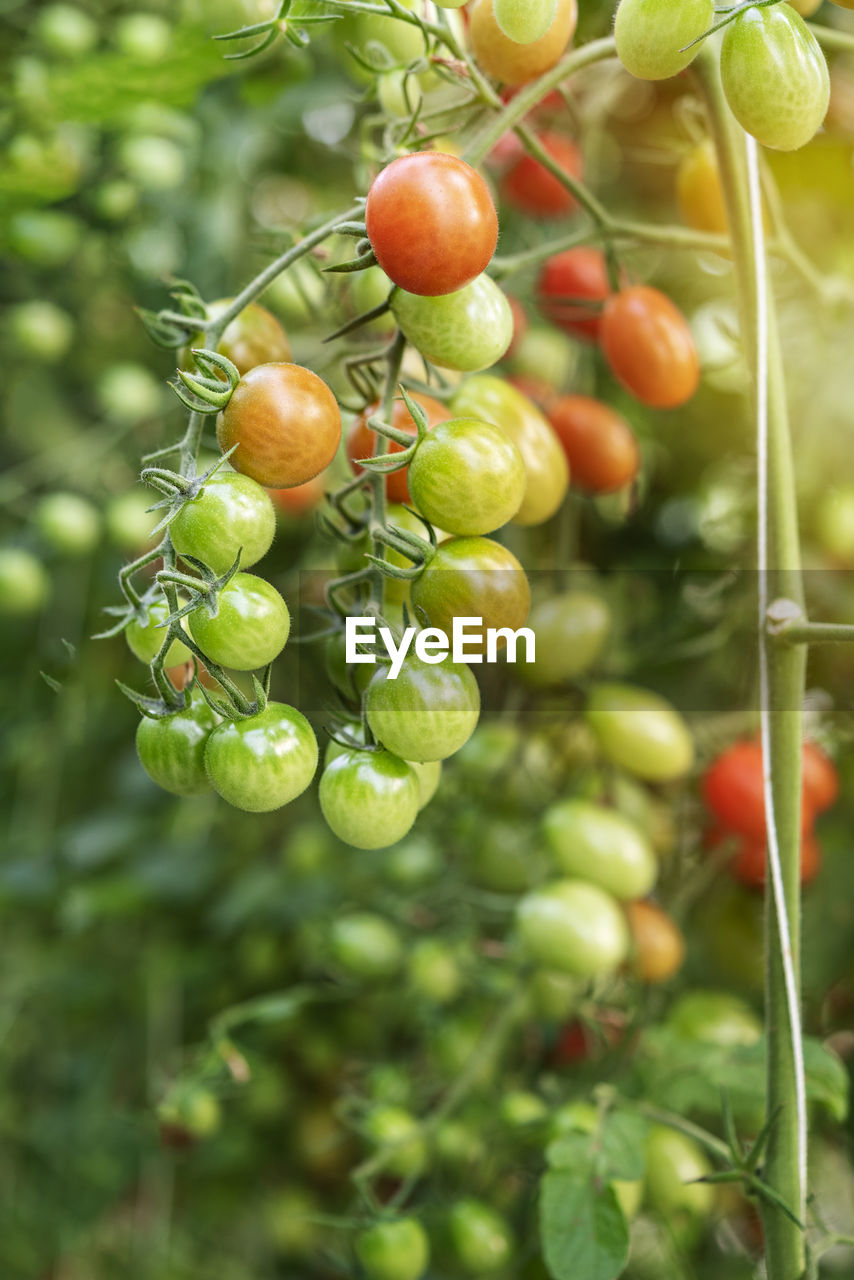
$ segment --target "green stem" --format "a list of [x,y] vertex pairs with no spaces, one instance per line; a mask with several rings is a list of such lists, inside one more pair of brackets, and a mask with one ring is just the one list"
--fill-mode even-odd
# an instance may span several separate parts
[[[764,1178],[772,1189],[797,1217],[804,1218],[803,1067],[799,1025],[801,710],[805,680],[805,654],[802,647],[778,645],[765,629],[767,602],[780,596],[802,604],[797,511],[783,366],[772,292],[764,282],[761,210],[750,200],[748,170],[749,141],[730,113],[722,92],[717,44],[709,40],[696,61],[720,166],[730,225],[743,337],[754,378],[754,405],[760,428],[759,546],[761,703],[766,769],[770,775],[768,815],[769,887],[766,903],[767,1114],[779,1114],[770,1134]],[[769,1280],[798,1280],[805,1268],[804,1234],[781,1210],[764,1200],[761,1206]],[[780,877],[776,876],[772,849],[777,837]]]
[[805,623],[787,626],[776,633],[776,639],[787,644],[796,645],[805,645],[819,643],[837,643],[854,641],[854,624],[817,623],[805,622]]
[[[377,536],[377,530],[385,528],[387,516],[386,475],[375,472],[368,472],[372,501],[372,515],[371,524],[373,539],[373,554],[380,560],[386,559],[386,548],[382,539]],[[389,350],[385,386],[378,413],[382,420],[391,419],[394,395],[397,387],[406,341],[402,333],[398,331]],[[385,578],[379,567],[372,572],[372,594],[374,602],[380,614],[384,612]],[[389,442],[386,436],[377,433],[378,448],[376,456],[383,456],[387,451]]]

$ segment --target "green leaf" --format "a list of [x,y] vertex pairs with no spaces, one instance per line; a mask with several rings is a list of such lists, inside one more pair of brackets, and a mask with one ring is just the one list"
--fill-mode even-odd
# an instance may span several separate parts
[[544,1259],[550,1276],[555,1280],[617,1280],[628,1260],[629,1238],[628,1227],[612,1186],[600,1183],[592,1175],[592,1166],[581,1165],[574,1170],[564,1169],[550,1171],[543,1176],[540,1186],[540,1224]]
[[547,1163],[554,1169],[573,1169],[581,1165],[589,1165],[605,1178],[611,1180],[636,1180],[643,1177],[645,1165],[644,1145],[648,1124],[642,1117],[630,1111],[610,1111],[605,1114],[599,1127],[591,1132],[568,1132],[550,1143],[546,1152]]

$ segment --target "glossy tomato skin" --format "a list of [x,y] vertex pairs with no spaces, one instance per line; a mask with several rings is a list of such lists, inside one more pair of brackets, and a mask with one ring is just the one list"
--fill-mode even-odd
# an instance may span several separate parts
[[422,151],[399,157],[383,169],[369,189],[365,211],[367,234],[380,266],[394,283],[407,292],[423,296],[437,296],[456,292],[472,282],[487,266],[496,248],[498,233],[497,215],[486,183],[473,168],[455,156],[436,151]]
[[[540,161],[526,153],[521,155],[504,176],[501,187],[503,197],[510,206],[534,217],[557,218],[570,214],[576,207],[575,197]],[[545,132],[538,139],[554,162],[571,177],[581,179],[584,171],[583,158],[578,146],[570,139],[561,134]]]
[[[165,599],[155,601],[148,607],[148,623],[143,625],[133,618],[125,630],[125,638],[131,651],[141,662],[151,663],[161,648],[165,635],[165,630],[160,626],[169,615],[169,609]],[[177,637],[170,645],[163,664],[168,668],[190,662],[191,652]]]
[[269,812],[291,802],[309,786],[316,770],[318,758],[318,744],[310,724],[297,709],[278,702],[269,702],[263,711],[251,717],[222,723],[208,739],[205,754],[205,765],[210,783],[220,796],[236,808],[250,812]]
[[721,78],[729,106],[741,126],[765,146],[785,151],[797,149],[811,140],[825,118],[830,96],[830,78],[826,60],[815,38],[801,17],[787,3],[763,9],[749,8],[726,27],[721,50]]
[[211,661],[234,670],[256,670],[272,662],[283,649],[290,631],[290,616],[286,603],[276,589],[265,580],[250,574],[236,573],[219,594],[217,615],[212,618],[203,604],[188,616],[188,625],[192,637]]
[[366,1280],[419,1280],[426,1272],[429,1262],[429,1244],[427,1236],[419,1222],[413,1218],[403,1218],[395,1221],[381,1222],[361,1233],[357,1239],[355,1246]]
[[275,511],[270,497],[261,486],[247,476],[235,472],[220,470],[209,479],[197,497],[183,505],[169,526],[172,542],[179,555],[190,555],[202,561],[217,575],[225,574],[240,552],[240,567],[245,569],[253,565],[265,555],[273,541],[276,524]]
[[646,781],[655,782],[672,781],[685,775],[691,769],[694,758],[693,740],[683,719],[667,701],[651,691],[633,685],[613,683],[596,685],[591,692],[588,704],[587,719],[596,736],[602,751],[611,761]]
[[[368,426],[368,419],[378,411],[380,403],[376,402],[362,411],[354,420],[348,432],[346,446],[348,458],[354,471],[359,472],[358,460],[374,456],[378,453],[380,437]],[[451,410],[441,402],[423,393],[411,392],[410,396],[426,413],[428,430],[451,417]],[[386,475],[386,492],[390,501],[408,505],[411,501],[408,485],[408,467]],[[414,437],[416,430],[415,422],[401,397],[393,402],[391,424],[395,429],[407,432]],[[401,451],[404,447],[393,441],[386,441],[386,450],[390,453]]]
[[601,888],[586,881],[574,879],[563,879],[548,883],[524,895],[517,905],[516,927],[524,952],[535,962],[547,968],[589,978],[615,971],[628,955],[629,939],[625,918],[614,898]]
[[322,813],[333,832],[345,843],[364,849],[386,848],[404,837],[411,828],[418,813],[419,789],[415,773],[406,761],[388,751],[349,751],[336,758],[322,773],[319,791],[319,800]]
[[408,341],[431,363],[460,372],[477,372],[494,364],[504,355],[512,339],[513,319],[507,297],[489,276],[482,274],[460,290],[440,296],[421,296],[397,288],[392,296],[391,309],[397,322]]
[[[279,322],[271,312],[257,303],[250,303],[226,328],[215,350],[233,362],[242,376],[260,364],[291,361],[291,348],[287,335]],[[180,367],[188,371],[196,368],[190,349],[209,347],[204,331],[199,331],[189,341],[180,358]],[[227,310],[233,300],[225,297],[208,306],[208,318],[215,320]]]
[[664,0],[620,0],[616,16],[614,33],[618,56],[630,74],[640,79],[657,80],[669,78],[679,73],[696,57],[700,46],[696,42],[713,24],[715,15],[714,0],[681,0],[676,8]]
[[627,903],[626,912],[632,943],[630,964],[634,974],[644,983],[658,983],[667,981],[681,969],[685,955],[685,938],[675,921],[664,911],[653,903],[645,901]]
[[[766,830],[762,745],[758,739],[738,741],[720,754],[705,772],[702,785],[703,795],[706,805],[725,831],[735,832],[764,846]],[[801,827],[803,832],[811,827],[816,810],[805,776],[801,807]],[[806,745],[803,754],[806,759]]]
[[228,460],[234,469],[269,488],[287,488],[310,481],[331,463],[341,438],[341,417],[337,403],[328,386],[312,371],[291,363],[269,363],[256,366],[240,379],[228,404],[217,419],[217,438],[223,453],[238,445]]
[[656,881],[658,873],[657,860],[646,838],[635,825],[615,810],[579,798],[554,803],[544,814],[542,828],[546,842],[559,869],[568,875],[583,878],[607,891],[619,900],[629,900],[642,897],[649,893]]
[[654,408],[674,408],[686,403],[698,389],[700,374],[699,360],[690,327],[679,309],[660,291],[648,286],[631,286],[612,296],[605,304],[600,331],[602,349],[616,379],[641,402]]
[[496,20],[493,8],[493,0],[476,0],[469,10],[471,46],[477,62],[482,70],[495,79],[509,85],[520,85],[536,78],[558,62],[574,33],[577,21],[577,0],[558,0],[556,13],[544,35],[532,43],[520,44],[506,36]]
[[538,283],[538,297],[543,314],[561,329],[573,336],[587,342],[598,342],[601,320],[601,306],[612,293],[605,255],[600,250],[579,246],[548,258],[541,271]]
[[[455,617],[482,618],[483,643],[473,639],[468,649],[473,654],[485,652],[487,628],[510,628],[514,630],[524,626],[530,609],[530,585],[521,564],[506,547],[490,539],[476,537],[466,538],[460,537],[440,544],[428,565],[412,583],[411,602],[417,616],[425,618],[427,626],[438,628],[451,636]],[[519,661],[525,655],[520,650]]]
[[594,664],[606,641],[611,625],[610,610],[601,598],[589,592],[571,591],[543,598],[533,605],[528,622],[536,637],[536,661],[519,667],[519,675],[529,684],[537,688],[557,685],[574,680]]
[[487,1204],[475,1199],[464,1199],[456,1203],[449,1212],[447,1226],[450,1243],[460,1267],[466,1275],[480,1276],[503,1270],[509,1262],[514,1252],[514,1240],[508,1223],[497,1211]]
[[640,464],[640,452],[636,438],[626,421],[608,405],[591,397],[580,395],[565,395],[552,400],[548,407],[548,417],[566,453],[573,485],[595,494],[612,493],[624,488],[636,478]]
[[173,715],[154,720],[146,717],[140,721],[136,735],[136,748],[140,762],[147,773],[158,786],[174,795],[191,796],[211,790],[205,769],[205,748],[210,735],[219,723],[219,719],[200,696],[191,702],[190,707]]
[[479,688],[470,668],[447,659],[438,665],[426,664],[414,657],[408,657],[395,681],[388,679],[388,667],[378,668],[368,688],[365,705],[368,723],[374,736],[389,750],[407,760],[422,763],[444,759],[453,754],[469,739],[477,724],[480,708]]
[[456,414],[479,418],[500,428],[512,441],[520,453],[526,474],[526,488],[521,504],[513,519],[513,523],[526,526],[540,524],[555,514],[564,498],[569,482],[569,471],[564,453],[553,429],[532,400],[502,378],[485,373],[466,380],[452,398],[451,407]]
[[436,426],[419,444],[409,468],[409,484],[415,504],[430,522],[455,535],[478,535],[492,532],[508,522],[518,511],[525,493],[526,475],[522,458],[512,441],[499,427],[475,418],[455,418]]

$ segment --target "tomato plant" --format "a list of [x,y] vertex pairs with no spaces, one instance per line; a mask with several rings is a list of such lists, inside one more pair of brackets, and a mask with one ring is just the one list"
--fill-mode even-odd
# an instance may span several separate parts
[[519,667],[519,674],[528,683],[537,687],[559,685],[577,678],[595,663],[606,641],[611,625],[610,610],[601,598],[591,593],[572,591],[553,595],[534,602],[527,622],[536,636],[536,660]]
[[477,724],[480,708],[480,697],[477,682],[468,666],[445,659],[438,665],[429,665],[409,656],[395,680],[389,680],[386,666],[380,666],[368,686],[365,704],[368,723],[374,735],[388,750],[405,759],[421,763],[444,759],[454,754],[469,739]]
[[685,957],[686,943],[685,938],[675,921],[664,911],[652,902],[636,901],[627,904],[626,911],[631,940],[631,969],[645,983],[657,983],[667,981],[681,969]]
[[319,800],[324,817],[335,834],[346,843],[364,849],[384,848],[399,841],[413,825],[419,809],[419,786],[414,770],[406,761],[387,751],[346,751],[325,769],[321,778]]
[[587,718],[606,757],[635,775],[649,781],[668,781],[684,776],[692,766],[694,758],[694,745],[689,729],[682,718],[666,700],[648,690],[625,684],[599,684],[592,689],[588,704]]
[[510,344],[513,330],[513,319],[507,298],[490,277],[482,274],[460,289],[440,296],[424,296],[397,289],[392,296],[392,312],[402,332],[427,360],[444,368],[467,372],[475,372],[489,367],[502,357]]
[[145,717],[140,720],[136,736],[136,747],[139,760],[146,772],[162,789],[179,796],[190,796],[209,791],[210,785],[205,767],[206,747],[211,733],[218,725],[218,718],[199,696],[184,710],[169,716],[153,719]]
[[501,1270],[509,1263],[514,1251],[514,1242],[509,1225],[503,1217],[490,1206],[470,1198],[456,1202],[449,1211],[447,1227],[453,1252],[464,1272],[474,1276],[488,1274]]
[[[411,599],[414,610],[430,625],[451,635],[455,618],[481,618],[482,635],[475,635],[468,648],[473,655],[483,653],[486,648],[488,628],[516,630],[524,625],[530,609],[530,588],[525,573],[516,557],[499,543],[487,538],[459,537],[440,544],[427,566],[412,584]],[[499,636],[498,641],[502,646],[507,638]]]
[[[165,638],[164,624],[169,615],[169,608],[165,600],[156,600],[147,608],[147,621],[144,625],[135,618],[131,619],[125,630],[125,638],[131,651],[141,662],[150,663],[159,651]],[[190,650],[177,638],[171,642],[165,656],[165,667],[175,667],[191,660]]]
[[625,919],[615,899],[603,889],[585,880],[560,879],[533,890],[521,897],[517,907],[516,920],[521,945],[531,960],[544,967],[588,978],[613,971],[625,960],[629,947],[629,938]]
[[[226,326],[216,346],[216,351],[231,361],[242,376],[260,364],[289,362],[291,358],[290,342],[281,324],[269,310],[257,303],[252,303]],[[192,370],[194,365],[191,349],[207,347],[204,332],[200,331],[189,340],[187,347],[181,354],[181,368]],[[225,297],[208,305],[208,320],[214,321],[224,314],[234,300]]]
[[641,402],[656,408],[675,408],[687,402],[696,393],[700,377],[699,361],[691,331],[683,315],[663,293],[648,286],[633,286],[621,290],[606,302],[602,316],[600,339],[605,356],[617,380]]
[[517,513],[525,494],[526,474],[521,455],[508,435],[490,423],[468,418],[454,418],[437,426],[419,444],[409,468],[409,482],[414,502],[427,519],[452,534],[477,535],[491,532],[506,523]]
[[470,36],[473,51],[480,67],[489,75],[506,84],[513,85],[523,84],[534,79],[556,64],[573,35],[577,20],[576,0],[558,0],[555,15],[544,34],[534,41],[522,44],[505,34],[496,18],[493,0],[475,0],[470,11]]
[[641,832],[629,821],[617,812],[583,800],[566,800],[550,807],[543,816],[543,832],[554,859],[561,871],[571,876],[580,876],[606,890],[622,901],[646,896],[654,886],[658,873],[657,861],[651,848]]
[[340,917],[332,924],[329,941],[331,958],[336,966],[349,976],[363,979],[377,979],[388,978],[400,969],[403,958],[403,948],[399,934],[392,924],[381,916],[372,913],[365,912]]

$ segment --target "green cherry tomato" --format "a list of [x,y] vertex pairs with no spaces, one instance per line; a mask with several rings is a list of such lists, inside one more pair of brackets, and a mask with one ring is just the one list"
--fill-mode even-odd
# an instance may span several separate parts
[[298,797],[311,783],[318,763],[318,745],[310,724],[297,709],[278,702],[269,702],[263,711],[241,720],[224,722],[210,735],[205,752],[205,764],[211,784],[220,796],[236,808],[250,812],[267,812],[277,809]]
[[422,1280],[429,1263],[429,1241],[424,1230],[416,1219],[405,1218],[390,1222],[381,1222],[360,1234],[356,1240],[355,1247],[366,1280]]
[[194,699],[188,708],[178,713],[157,719],[143,718],[138,727],[136,737],[136,749],[142,766],[155,783],[168,792],[181,796],[195,795],[211,790],[205,767],[205,748],[211,733],[219,724],[219,719],[201,697]]
[[513,519],[514,523],[525,526],[540,524],[555,514],[564,498],[569,484],[569,470],[564,449],[549,422],[530,399],[509,383],[494,375],[481,375],[468,379],[457,391],[450,403],[454,414],[485,420],[500,428],[513,442],[521,455],[526,475],[526,485],[523,500]]
[[364,849],[386,848],[404,837],[413,825],[419,809],[419,785],[414,771],[406,761],[387,750],[373,751],[354,750],[337,757],[325,770],[321,778],[319,796],[321,811],[332,831],[345,843]]
[[[467,654],[482,655],[488,646],[487,629],[516,631],[525,625],[530,607],[530,589],[527,577],[520,563],[508,549],[496,541],[480,537],[460,537],[441,543],[419,577],[413,581],[410,595],[413,608],[429,627],[438,628],[451,637],[455,618],[475,618],[483,621],[471,627],[472,638],[466,640]],[[513,660],[521,663],[528,654],[523,636],[522,642],[512,648]],[[505,647],[506,636],[497,636],[498,647]]]
[[653,1125],[648,1132],[645,1145],[646,1170],[645,1179],[645,1198],[650,1207],[668,1219],[673,1215],[687,1214],[692,1217],[705,1218],[711,1213],[715,1198],[715,1188],[710,1184],[697,1181],[712,1172],[711,1166],[699,1145],[681,1132],[661,1125]]
[[480,709],[479,687],[469,667],[446,659],[439,664],[430,665],[410,656],[405,660],[396,680],[388,679],[388,666],[380,667],[370,682],[366,696],[366,712],[369,726],[376,739],[397,756],[421,763],[445,759],[459,749],[469,738],[477,725]]
[[180,555],[190,555],[202,561],[217,575],[225,574],[240,552],[240,567],[246,570],[265,555],[272,542],[276,527],[276,516],[272,500],[262,487],[249,477],[236,472],[221,471],[214,474],[205,484],[198,496],[182,506],[169,526],[173,545]]
[[389,852],[383,868],[383,873],[393,885],[408,890],[420,887],[438,879],[444,868],[444,863],[440,852],[433,842],[421,836],[412,836]]
[[[425,807],[434,796],[438,788],[441,776],[441,761],[422,762],[406,761],[414,772],[418,781],[419,795],[419,811]],[[324,757],[324,763],[327,767],[333,760],[346,753],[348,748],[332,739],[327,746]],[[360,745],[364,745],[364,735],[361,726],[349,726],[349,733]],[[361,670],[370,670],[367,668],[357,668]]]
[[35,523],[42,537],[51,548],[59,553],[74,556],[83,556],[91,553],[98,542],[100,533],[100,518],[97,510],[92,503],[76,494],[59,492],[48,495],[39,501],[35,514]]
[[[152,602],[148,609],[148,622],[144,625],[133,619],[125,629],[125,637],[129,648],[136,658],[147,664],[151,663],[161,648],[165,635],[165,630],[162,626],[169,614],[169,608],[165,599]],[[166,669],[188,663],[192,656],[191,652],[177,637],[169,647],[164,662]],[[182,622],[182,627],[186,626],[186,618]],[[185,603],[179,599],[179,604]]]
[[35,25],[35,32],[42,46],[52,54],[60,58],[77,59],[89,53],[98,41],[98,25],[88,14],[74,5],[63,3],[48,5],[41,11]]
[[382,1167],[384,1172],[403,1178],[419,1174],[426,1164],[426,1148],[416,1117],[402,1107],[391,1105],[378,1105],[369,1112],[364,1121],[364,1134],[379,1152],[385,1152]]
[[211,618],[204,604],[188,616],[188,625],[193,639],[214,663],[236,670],[254,670],[265,666],[274,660],[284,647],[290,631],[290,616],[286,603],[276,589],[265,580],[251,574],[236,573],[219,594],[217,615]]
[[543,817],[543,830],[548,844],[560,869],[570,875],[582,877],[608,891],[621,900],[630,900],[646,896],[655,884],[658,870],[657,861],[649,844],[637,827],[616,811],[582,800],[567,800],[551,806]]
[[675,1001],[667,1015],[667,1025],[687,1040],[724,1046],[753,1045],[760,1039],[762,1032],[761,1021],[747,1002],[730,993],[707,990],[687,991]]
[[701,46],[695,42],[713,25],[715,15],[714,0],[682,0],[675,7],[666,0],[620,0],[616,15],[614,33],[618,56],[628,71],[638,79],[657,80],[673,77],[690,64]]
[[433,1004],[441,1005],[449,1003],[455,999],[461,990],[463,978],[454,949],[440,938],[425,938],[415,944],[410,953],[408,963],[408,974],[409,984],[414,993]]
[[8,310],[7,321],[10,335],[16,348],[24,355],[46,363],[52,363],[61,359],[68,352],[74,339],[75,325],[73,317],[48,300],[33,300],[16,305]]
[[[241,377],[260,364],[291,361],[290,343],[282,326],[271,312],[257,303],[252,303],[228,324],[216,347],[216,351],[234,363]],[[190,339],[186,348],[181,352],[180,365],[182,369],[196,372],[196,367],[190,351],[194,348],[205,348],[209,346],[204,333],[200,331]],[[234,299],[224,297],[208,305],[208,318],[216,321],[228,308]]]
[[693,740],[683,719],[667,701],[651,691],[635,686],[615,683],[595,685],[588,702],[587,719],[595,734],[601,749],[608,759],[646,781],[655,782],[670,781],[684,776],[692,767],[694,756]]
[[625,960],[629,949],[629,936],[625,918],[614,898],[596,885],[581,880],[563,879],[531,891],[520,900],[516,914],[517,931],[524,950],[533,961],[549,968],[586,978],[613,972]]
[[409,467],[408,482],[414,503],[427,520],[454,535],[486,534],[501,527],[516,514],[524,496],[526,475],[521,456],[508,436],[493,424],[470,418],[454,418],[433,428],[419,443]]
[[8,547],[0,549],[0,615],[24,617],[37,613],[46,600],[50,590],[50,579],[40,560],[30,552],[22,548]]
[[379,979],[389,977],[399,971],[403,960],[403,949],[400,936],[396,928],[381,916],[367,912],[338,917],[333,924],[330,933],[330,953],[335,964],[348,975],[364,979]]
[[830,78],[826,60],[820,46],[802,18],[789,5],[781,4],[768,8],[749,8],[740,14],[726,27],[721,50],[721,76],[728,103],[739,124],[765,146],[784,151],[794,150],[808,143],[823,122],[829,102]]
[[502,33],[509,39],[521,45],[530,44],[540,39],[546,34],[553,22],[557,11],[557,0],[494,0],[493,9],[495,20]]
[[514,1250],[514,1240],[509,1225],[502,1215],[490,1206],[480,1201],[469,1198],[457,1202],[451,1209],[448,1216],[448,1234],[453,1251],[463,1271],[470,1275],[478,1276],[502,1270],[509,1262]]
[[536,662],[519,665],[519,675],[533,687],[546,687],[574,680],[594,664],[600,653],[610,630],[611,620],[609,608],[601,598],[590,593],[578,591],[554,595],[533,604],[528,622],[536,637]]
[[154,13],[137,12],[127,14],[117,21],[114,32],[114,36],[117,46],[124,55],[142,64],[157,64],[168,54],[172,40],[172,28],[165,19]]
[[513,333],[513,316],[507,297],[488,276],[482,274],[462,289],[436,297],[417,295],[397,288],[392,295],[391,308],[397,323],[407,339],[431,363],[453,370],[473,372],[487,368],[497,362],[509,347]]

